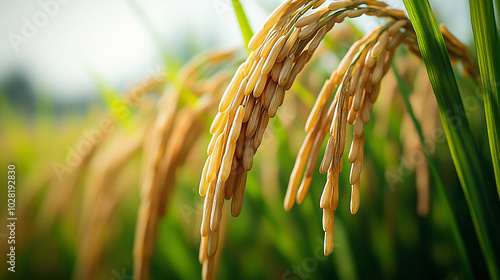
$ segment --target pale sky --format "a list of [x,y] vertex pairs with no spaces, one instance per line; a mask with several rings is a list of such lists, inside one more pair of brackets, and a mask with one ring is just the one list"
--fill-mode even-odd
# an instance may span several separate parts
[[[89,73],[94,72],[118,88],[127,86],[135,79],[162,66],[159,48],[147,27],[130,5],[132,1],[143,10],[152,25],[159,33],[164,45],[179,52],[186,46],[192,44],[189,38],[195,38],[197,48],[202,49],[217,47],[234,47],[240,45],[242,41],[237,22],[232,12],[231,0],[150,0],[146,1],[130,0],[53,0],[25,1],[0,0],[0,78],[4,77],[9,70],[15,67],[20,68],[28,74],[33,86],[55,96],[71,98],[76,95],[95,91]],[[455,36],[469,44],[471,35],[469,14],[467,1],[437,1],[431,1],[439,20],[444,21]],[[254,1],[242,0],[254,31],[258,29],[270,11],[279,5],[279,0],[268,1],[260,0]],[[389,0],[385,1],[397,8],[404,8],[401,0]],[[453,2],[454,9],[449,9],[448,2]]]

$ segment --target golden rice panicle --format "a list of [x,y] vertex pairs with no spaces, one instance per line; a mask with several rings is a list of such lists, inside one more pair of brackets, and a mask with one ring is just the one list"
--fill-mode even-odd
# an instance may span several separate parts
[[[134,278],[139,279],[149,279],[149,267],[152,256],[160,219],[164,216],[170,195],[175,185],[177,171],[183,164],[202,131],[204,124],[201,117],[209,109],[215,105],[214,99],[220,98],[223,89],[221,85],[226,85],[227,77],[222,72],[218,73],[209,80],[202,79],[203,71],[206,71],[204,66],[216,66],[233,56],[234,51],[219,51],[215,50],[195,57],[182,68],[179,74],[182,87],[190,91],[198,97],[197,102],[193,105],[182,108],[178,100],[181,96],[178,88],[172,87],[161,98],[155,123],[152,129],[151,142],[146,151],[146,171],[142,182],[141,199],[134,243]],[[203,180],[200,184],[200,192],[208,192],[208,187]],[[218,131],[218,127],[212,126],[211,130]],[[222,120],[228,116],[221,116]],[[204,173],[208,173],[205,167]]]
[[[339,175],[342,170],[342,159],[346,138],[346,128],[348,124],[353,125],[353,140],[350,146],[348,161],[352,164],[349,179],[351,186],[351,199],[350,208],[352,215],[358,211],[360,199],[360,176],[363,159],[364,135],[364,126],[369,123],[371,111],[380,89],[380,81],[387,71],[392,60],[394,48],[401,44],[405,36],[397,34],[407,32],[408,22],[405,18],[400,20],[392,20],[387,24],[366,35],[352,46],[337,68],[323,86],[307,120],[305,128],[307,135],[299,152],[290,179],[284,203],[285,209],[289,210],[296,200],[299,204],[304,200],[310,186],[313,172],[317,164],[320,147],[327,133],[330,133],[325,152],[320,167],[320,173],[327,173],[327,180],[320,201],[320,206],[323,210],[323,228],[325,232],[324,247],[324,255],[330,254],[333,249],[333,238],[334,212],[337,208],[338,202],[338,185]],[[341,7],[353,3],[349,1],[334,2],[330,7]],[[311,16],[298,25],[310,23]],[[328,104],[336,91],[332,103]],[[352,13],[345,16],[353,16]]]
[[[218,111],[211,128],[212,139],[207,149],[208,157],[200,184],[200,194],[205,194],[205,204],[209,205],[203,209],[202,236],[215,236],[219,225],[225,197],[232,199],[231,212],[233,216],[238,216],[241,212],[244,190],[246,183],[247,172],[252,168],[254,155],[259,147],[270,118],[274,117],[284,100],[287,91],[292,85],[298,74],[309,60],[324,36],[336,23],[343,21],[330,14],[331,7],[318,8],[323,1],[286,1],[271,14],[261,30],[254,35],[249,44],[252,52],[236,71],[219,104]],[[312,147],[315,151],[319,150],[319,143],[326,133],[328,124],[318,116],[325,114],[327,101],[331,99],[333,87],[338,85],[338,79],[326,85],[315,114],[308,123],[310,134],[302,152],[303,158],[294,172],[296,179],[303,172]],[[302,201],[306,194],[310,185],[314,168],[313,163],[307,166],[309,175],[302,181],[298,202]],[[293,204],[298,186],[298,179],[287,195],[286,208],[290,208]],[[217,244],[207,247],[207,256],[215,253]],[[324,123],[324,128],[311,129],[316,123]],[[301,16],[312,8],[314,11],[308,15]],[[201,257],[205,264],[209,259]],[[364,2],[354,2],[357,6]],[[232,190],[232,194],[226,188]],[[342,19],[349,15],[345,14]]]
[[156,221],[159,220],[157,211],[161,191],[160,186],[161,176],[165,173],[160,172],[166,149],[172,133],[177,112],[177,104],[178,94],[163,95],[161,109],[155,121],[152,136],[154,141],[147,152],[146,156],[149,157],[148,164],[142,185],[141,194],[141,203],[139,209],[134,245],[134,276],[138,279],[149,279],[149,264],[153,253],[154,243],[154,238],[156,227]]
[[[334,139],[335,145],[327,146],[326,154],[333,154],[332,159],[326,160],[326,166],[329,165],[328,178],[324,194],[332,193],[329,207],[337,208],[338,198],[338,192],[335,196],[336,189],[331,185],[338,184],[338,175],[342,169],[342,156],[345,144],[345,123],[353,124],[353,139],[349,149],[348,161],[352,164],[349,179],[351,186],[351,195],[350,210],[353,215],[358,211],[360,204],[360,176],[363,162],[364,132],[364,125],[368,124],[372,108],[379,92],[381,79],[389,69],[393,53],[386,47],[394,40],[402,40],[391,34],[390,26],[396,24],[403,27],[402,20],[388,23],[383,29],[376,30],[366,36],[367,40],[361,45],[354,59],[347,57],[352,60],[345,65],[350,65],[345,73],[337,73],[343,76],[343,84],[336,96],[339,100],[336,105],[335,113],[330,130],[330,142]],[[325,238],[325,253],[329,252],[330,245]],[[392,44],[397,46],[401,41]],[[322,201],[323,206],[329,205]],[[326,230],[324,236],[328,237]],[[401,32],[399,27],[396,32]],[[330,152],[331,147],[335,150]],[[339,106],[344,103],[344,107]]]
[[[328,31],[348,17],[358,17],[364,14],[386,18],[388,23],[367,34],[353,45],[323,88],[306,124],[307,136],[301,148],[291,176],[284,203],[285,209],[289,210],[296,202],[301,203],[307,195],[318,159],[320,147],[327,133],[331,133],[320,168],[321,173],[329,173],[320,203],[324,212],[325,254],[331,253],[333,246],[333,218],[338,202],[338,180],[342,167],[342,158],[345,146],[347,125],[354,125],[354,136],[350,151],[351,170],[350,181],[352,193],[351,198],[351,212],[355,214],[359,210],[360,190],[360,173],[362,168],[364,139],[364,125],[369,123],[372,109],[380,90],[380,82],[388,70],[396,47],[404,42],[413,51],[417,50],[416,37],[410,23],[403,12],[389,7],[384,3],[372,0],[366,1],[335,1],[323,6],[324,1],[288,0],[279,6],[268,18],[261,29],[250,39],[249,48],[252,52],[236,71],[218,106],[218,113],[213,122],[211,131],[212,137],[207,150],[208,156],[200,183],[200,194],[205,196],[201,233],[204,239],[201,245],[200,260],[203,264],[203,278],[210,279],[213,275],[213,256],[217,250],[218,232],[224,200],[231,199],[231,214],[235,217],[241,213],[247,173],[253,166],[253,158],[259,147],[270,118],[274,117],[297,76],[303,69]],[[336,91],[333,101],[328,104]]]
[[[205,196],[205,206],[203,210],[201,230],[202,240],[199,259],[203,264],[203,277],[209,279],[213,274],[213,262],[210,258],[217,252],[217,239],[224,199],[231,199],[231,214],[235,217],[241,213],[247,174],[253,165],[253,158],[260,145],[270,119],[275,116],[295,78],[312,56],[313,50],[306,48],[312,40],[315,47],[326,34],[326,28],[317,24],[318,15],[312,16],[318,26],[307,26],[307,36],[300,37],[300,30],[293,25],[298,18],[293,16],[299,11],[303,12],[319,6],[318,1],[303,3],[305,1],[286,1],[267,20],[263,29],[255,34],[249,45],[252,52],[236,71],[219,104],[218,111],[210,130],[212,137],[207,150],[208,157],[200,181],[200,194]],[[302,193],[306,194],[310,179],[303,182]],[[330,98],[331,90],[325,90],[325,102]],[[324,15],[329,9],[319,8]],[[322,134],[327,132],[323,129]]]

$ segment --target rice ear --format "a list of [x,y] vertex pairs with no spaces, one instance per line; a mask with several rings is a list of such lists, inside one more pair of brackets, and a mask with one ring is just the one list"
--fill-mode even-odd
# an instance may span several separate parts
[[[359,206],[364,140],[364,125],[369,123],[372,110],[380,90],[380,82],[388,70],[396,47],[404,43],[416,54],[418,50],[411,25],[402,11],[392,9],[382,2],[369,0],[365,1],[335,1],[322,8],[318,8],[326,1],[286,1],[269,16],[263,28],[256,33],[248,45],[252,52],[236,73],[219,104],[219,113],[214,120],[212,132],[214,137],[209,146],[209,158],[207,175],[200,181],[227,182],[215,185],[215,192],[231,200],[231,214],[236,217],[241,213],[247,173],[253,167],[253,158],[259,147],[270,118],[275,116],[285,97],[300,72],[304,69],[328,31],[347,17],[358,17],[364,14],[389,19],[386,24],[369,33],[353,44],[321,91],[307,121],[305,128],[307,135],[297,157],[290,179],[284,202],[284,208],[289,211],[296,201],[300,204],[307,195],[322,142],[330,131],[327,147],[319,169],[321,174],[328,172],[328,177],[319,206],[324,209],[325,256],[333,251],[333,218],[338,202],[338,178],[343,166],[343,157],[348,123],[354,126],[354,138],[348,160],[352,163],[350,182],[352,186],[351,213],[357,213]],[[202,256],[204,278],[210,275],[210,258],[216,251],[216,242]],[[209,231],[203,234],[216,234],[219,221],[214,219]],[[225,199],[217,199],[217,209],[221,208]],[[227,109],[230,117],[226,120],[222,116]],[[223,159],[220,151],[226,151]],[[339,87],[334,97],[335,87]],[[312,8],[312,13],[306,14]],[[242,114],[241,125],[239,119]]]

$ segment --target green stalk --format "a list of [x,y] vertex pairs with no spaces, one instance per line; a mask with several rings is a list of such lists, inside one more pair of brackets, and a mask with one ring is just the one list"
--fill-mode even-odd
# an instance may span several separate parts
[[470,12],[476,50],[481,78],[482,88],[490,149],[494,170],[497,190],[500,198],[500,105],[499,101],[500,83],[500,58],[498,36],[495,19],[493,2],[481,0],[470,0]]
[[440,201],[449,223],[451,233],[459,254],[460,260],[464,270],[467,279],[472,279],[474,278],[465,247],[465,244],[459,230],[456,217],[453,211],[447,196],[445,195],[444,186],[439,175],[436,162],[435,162],[426,146],[421,126],[414,113],[409,98],[410,92],[399,73],[393,62],[391,66],[397,81],[398,86],[402,94],[406,107],[417,131],[422,148],[426,157],[433,181],[437,190]]
[[500,22],[499,24],[500,18],[500,0],[495,0],[495,15],[497,22],[497,34],[498,32],[499,30],[500,32]]
[[248,20],[244,10],[239,0],[231,0],[234,9],[239,25],[245,44],[245,47],[249,53],[248,45],[253,35],[253,32],[251,28]]
[[500,260],[500,223],[499,202],[483,164],[480,160],[471,130],[466,116],[458,87],[443,38],[429,4],[428,0],[403,0],[416,33],[420,50],[427,69],[428,75],[434,91],[439,108],[443,125],[454,164],[464,192],[472,218],[476,233],[492,279],[499,279],[500,275],[498,264]]

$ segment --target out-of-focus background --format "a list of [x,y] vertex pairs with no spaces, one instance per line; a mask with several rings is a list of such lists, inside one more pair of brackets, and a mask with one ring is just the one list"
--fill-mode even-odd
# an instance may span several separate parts
[[[180,1],[140,1],[124,0],[101,1],[44,0],[40,1],[0,1],[1,24],[0,29],[0,52],[2,87],[9,95],[16,84],[25,84],[34,94],[56,98],[60,100],[78,102],[99,95],[91,74],[97,74],[120,89],[125,89],[133,79],[148,71],[162,70],[166,66],[161,62],[164,53],[168,52],[185,60],[206,48],[237,47],[243,45],[230,0],[202,1],[198,0]],[[472,35],[467,1],[432,1],[433,8],[440,21],[446,24],[452,33],[466,44],[472,44]],[[269,13],[279,5],[280,1],[242,1],[254,30],[258,30]],[[385,2],[396,8],[404,9],[403,1],[391,0]],[[356,21],[363,30],[368,17]],[[449,8],[451,2],[454,8]]]
[[[140,138],[151,123],[154,107],[164,89],[159,87],[139,105],[127,110],[128,117],[121,119],[109,98],[123,96],[157,78],[171,81],[192,58],[209,50],[237,50],[231,58],[203,76],[207,81],[219,71],[231,75],[245,56],[241,34],[230,0],[146,1],[123,0],[95,1],[56,0],[22,1],[2,0],[0,7],[0,167],[6,170],[9,163],[16,163],[17,189],[16,273],[10,273],[4,260],[7,250],[7,231],[3,225],[7,212],[6,188],[0,189],[0,249],[0,279],[77,279],[82,267],[92,268],[99,279],[132,280],[132,251],[145,159],[139,145],[116,171],[105,164],[115,156],[125,153],[121,146],[113,150],[124,139]],[[373,120],[367,128],[366,157],[363,170],[361,208],[355,216],[349,213],[348,171],[341,179],[345,186],[335,220],[335,249],[330,257],[317,256],[317,249],[322,250],[321,210],[318,203],[325,177],[317,173],[306,201],[289,212],[282,210],[283,198],[295,157],[305,134],[303,127],[311,104],[299,89],[292,89],[256,156],[256,163],[249,175],[242,214],[237,218],[225,216],[225,232],[217,271],[221,279],[325,279],[406,278],[462,279],[466,277],[450,233],[446,215],[431,181],[412,155],[412,129],[393,77],[388,77],[382,97],[375,106]],[[198,262],[199,228],[202,199],[198,194],[198,180],[206,155],[205,151],[209,138],[207,126],[214,114],[213,110],[206,114],[201,134],[178,173],[166,215],[161,221],[151,268],[153,279],[191,279],[200,277],[201,266]],[[437,114],[430,122],[429,135],[441,176],[459,221],[459,227],[468,243],[466,248],[475,272],[481,276],[485,269],[463,196],[439,122]],[[364,32],[374,29],[382,21],[364,16],[334,28],[331,38],[338,47],[324,50],[325,60],[312,60],[309,71],[301,77],[309,92],[315,96],[350,44]],[[468,46],[473,45],[468,5],[468,1],[434,1],[430,2],[439,22],[443,22],[455,36]],[[80,170],[78,163],[65,170],[80,140],[110,118],[116,123],[108,141],[96,150],[87,168]],[[469,78],[461,77],[466,108],[479,143],[487,143],[481,101],[477,97],[477,88]],[[281,1],[241,1],[254,31],[258,30],[267,16]],[[403,50],[396,61],[411,89],[416,93],[422,65],[414,56]],[[430,183],[430,206],[428,215],[417,214],[417,184]],[[114,193],[102,201],[93,201],[87,190],[98,183]],[[108,212],[104,222],[86,223],[85,212],[93,206]],[[82,253],[85,236],[92,235],[94,226],[103,232],[88,253]],[[405,9],[401,0],[385,1],[395,8]],[[431,111],[436,109],[430,105],[423,110],[422,117]],[[416,97],[415,106],[425,103]]]

